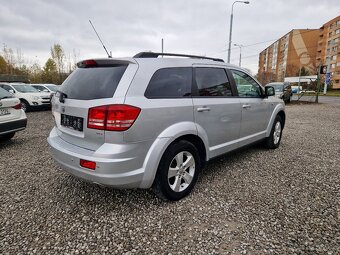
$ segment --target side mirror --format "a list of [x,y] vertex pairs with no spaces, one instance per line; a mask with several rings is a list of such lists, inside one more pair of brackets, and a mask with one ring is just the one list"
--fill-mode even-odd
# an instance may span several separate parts
[[266,97],[273,96],[275,95],[275,91],[274,87],[270,86],[266,86],[268,87],[265,87],[265,95]]
[[8,91],[13,94],[15,93],[15,91],[11,89]]

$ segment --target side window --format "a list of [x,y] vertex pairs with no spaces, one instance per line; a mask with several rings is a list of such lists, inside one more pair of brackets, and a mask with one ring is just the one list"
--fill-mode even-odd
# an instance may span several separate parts
[[241,72],[242,71],[231,70],[232,73],[235,81],[239,96],[242,97],[261,97],[261,95],[262,95],[260,86],[255,81],[255,80],[245,73]]
[[227,76],[225,69],[221,68],[207,68],[195,68],[195,76],[196,82],[198,89],[199,96],[206,96],[210,97],[217,96],[223,97],[224,96],[232,96],[231,87],[230,83]]
[[147,88],[145,93],[145,97],[150,98],[180,98],[184,97],[191,96],[192,80],[192,67],[177,67],[175,68],[166,68],[157,70],[152,77]]

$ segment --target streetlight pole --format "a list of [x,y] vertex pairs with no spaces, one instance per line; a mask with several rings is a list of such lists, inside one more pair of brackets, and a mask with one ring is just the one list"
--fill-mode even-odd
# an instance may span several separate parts
[[242,55],[241,50],[243,46],[244,45],[234,44],[234,46],[238,46],[240,50],[239,59],[239,67],[241,67],[241,57]]
[[251,2],[247,1],[234,1],[232,5],[232,9],[230,18],[230,22],[229,37],[228,52],[228,56],[227,63],[230,63],[231,45],[232,33],[233,17],[233,8],[235,3],[241,3],[248,4]]

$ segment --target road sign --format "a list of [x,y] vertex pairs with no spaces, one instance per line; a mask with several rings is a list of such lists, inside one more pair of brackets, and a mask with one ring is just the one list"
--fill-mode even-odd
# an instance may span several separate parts
[[331,74],[330,73],[326,73],[326,82],[328,86],[330,83]]

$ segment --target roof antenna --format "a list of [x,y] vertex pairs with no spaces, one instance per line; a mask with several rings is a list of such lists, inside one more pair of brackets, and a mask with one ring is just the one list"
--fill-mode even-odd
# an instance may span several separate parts
[[94,26],[91,21],[90,19],[89,21],[90,23],[97,36],[101,43],[108,56],[108,58],[112,58],[112,52],[111,55],[109,54],[106,48],[98,34]]

